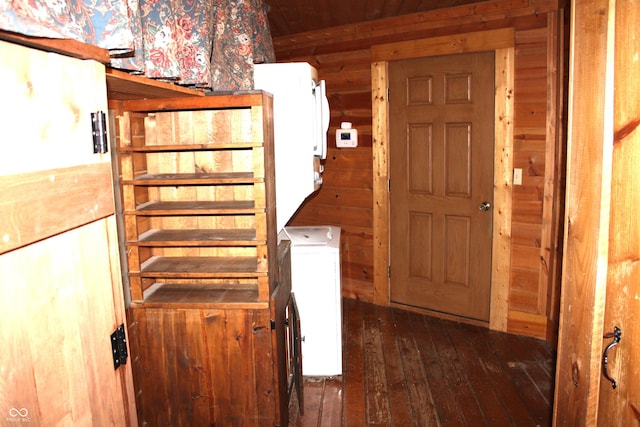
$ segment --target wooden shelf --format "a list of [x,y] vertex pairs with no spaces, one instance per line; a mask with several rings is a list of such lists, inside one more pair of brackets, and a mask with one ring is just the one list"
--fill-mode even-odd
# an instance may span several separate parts
[[106,75],[108,98],[111,101],[118,101],[140,99],[154,99],[172,97],[198,97],[206,95],[201,91],[177,85],[173,83],[156,80],[132,74],[115,69],[107,68]]
[[166,202],[158,201],[151,201],[137,206],[135,211],[126,211],[125,214],[146,215],[227,215],[234,214],[238,215],[259,213],[264,211],[264,209],[256,209],[254,200],[248,200],[246,201],[170,201]]
[[146,307],[179,308],[242,309],[255,309],[268,308],[268,303],[259,300],[257,286],[250,286],[240,287],[236,285],[231,285],[226,287],[202,285],[166,284],[161,283],[156,283],[145,291],[144,303]]
[[149,259],[142,264],[140,273],[131,272],[142,277],[187,278],[253,278],[261,276],[265,276],[268,272],[258,271],[258,263],[255,257],[244,257],[239,256],[231,257],[187,256],[165,257],[157,256]]
[[145,174],[136,176],[134,180],[123,180],[123,184],[128,184],[142,186],[154,186],[169,185],[173,186],[192,185],[204,185],[208,184],[212,185],[229,184],[250,184],[264,182],[264,178],[255,178],[253,172],[228,172],[226,173],[179,173],[173,174]]
[[222,143],[210,144],[193,144],[159,145],[135,146],[124,146],[120,148],[120,152],[124,153],[131,152],[159,152],[200,151],[240,149],[251,149],[262,146],[262,143],[256,142],[236,142],[228,143],[220,142]]
[[107,65],[110,61],[109,51],[99,47],[71,39],[60,39],[40,37],[34,37],[6,31],[0,30],[0,40],[4,40],[10,42],[30,47],[48,52],[55,52],[64,55],[80,59],[91,59]]
[[256,233],[255,229],[214,229],[157,230],[153,229],[146,232],[140,235],[137,241],[129,242],[130,244],[139,246],[176,247],[207,247],[211,246],[222,247],[228,246],[233,247],[254,246],[267,243],[265,241],[256,239]]

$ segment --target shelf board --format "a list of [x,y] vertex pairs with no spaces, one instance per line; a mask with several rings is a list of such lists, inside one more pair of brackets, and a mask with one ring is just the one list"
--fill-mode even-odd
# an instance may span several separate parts
[[253,172],[219,172],[217,173],[185,173],[163,174],[146,174],[138,176],[132,180],[123,180],[122,183],[126,185],[151,186],[172,185],[170,186],[189,185],[196,185],[251,184],[264,182],[264,178],[254,177]]
[[61,39],[31,36],[0,30],[0,40],[3,40],[14,43],[49,52],[53,52],[72,57],[82,59],[92,59],[100,62],[104,64],[110,64],[110,58],[109,51],[100,47],[71,39]]
[[124,100],[151,99],[177,97],[201,97],[206,94],[201,91],[177,85],[173,83],[156,80],[110,68],[106,68],[106,76],[108,99],[121,101]]
[[146,215],[228,215],[249,215],[264,212],[264,209],[256,209],[254,200],[241,201],[153,201],[142,204],[136,207],[135,211],[125,211],[125,214]]
[[256,240],[256,233],[255,229],[196,229],[174,230],[166,230],[152,229],[140,235],[137,241],[129,242],[130,245],[138,246],[173,247],[199,247],[197,246],[209,247],[213,246],[220,247],[225,246],[232,247],[255,246],[267,243],[263,240]]
[[253,278],[261,276],[265,276],[269,273],[265,271],[258,271],[258,260],[254,257],[215,257],[207,256],[163,257],[157,256],[149,259],[142,264],[140,273],[131,272],[132,275],[140,275],[141,277],[166,278]]
[[124,100],[122,105],[125,110],[133,112],[151,112],[206,109],[231,109],[261,107],[265,106],[273,97],[270,93],[259,90],[253,90],[251,91],[227,92],[210,92],[203,94],[207,96],[195,96],[186,98],[179,95],[175,95],[161,99],[155,99],[138,97],[138,99]]
[[147,307],[178,308],[200,308],[223,309],[248,308],[259,309],[268,307],[268,302],[259,300],[257,285],[251,287],[231,285],[224,287],[219,286],[172,284],[156,283],[145,291],[143,305]]
[[261,142],[234,142],[226,143],[204,144],[187,144],[165,145],[128,146],[122,146],[118,149],[121,153],[138,152],[144,153],[163,152],[192,151],[201,151],[224,150],[251,149],[265,145]]

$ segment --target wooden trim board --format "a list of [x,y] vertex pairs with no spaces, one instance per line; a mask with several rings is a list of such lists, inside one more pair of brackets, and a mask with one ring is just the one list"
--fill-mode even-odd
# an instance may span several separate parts
[[80,59],[92,59],[104,64],[110,64],[110,59],[109,51],[100,47],[72,39],[61,39],[29,36],[8,31],[4,31],[0,30],[0,40],[2,40],[48,52],[53,52]]

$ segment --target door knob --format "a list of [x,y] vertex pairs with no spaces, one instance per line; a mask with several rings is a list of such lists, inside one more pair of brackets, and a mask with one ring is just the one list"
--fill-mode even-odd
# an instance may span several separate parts
[[490,208],[491,207],[490,203],[485,201],[486,202],[482,202],[479,206],[479,210],[482,211],[488,211]]

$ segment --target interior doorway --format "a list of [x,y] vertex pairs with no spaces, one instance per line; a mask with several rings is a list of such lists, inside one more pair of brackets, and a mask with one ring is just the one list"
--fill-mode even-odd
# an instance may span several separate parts
[[389,107],[390,163],[389,172],[391,183],[390,202],[390,298],[392,302],[440,312],[488,323],[490,310],[493,193],[495,61],[493,51],[408,59],[389,62]]
[[389,164],[390,160],[389,117],[387,90],[389,83],[389,62],[417,58],[479,52],[494,52],[495,67],[494,82],[494,133],[493,208],[490,212],[493,230],[492,245],[489,329],[507,331],[509,287],[511,265],[510,246],[512,205],[513,131],[513,114],[514,108],[513,93],[514,81],[515,33],[513,28],[501,29],[385,44],[371,47],[372,64],[373,150],[374,238],[374,303],[384,305],[390,304],[390,229]]

